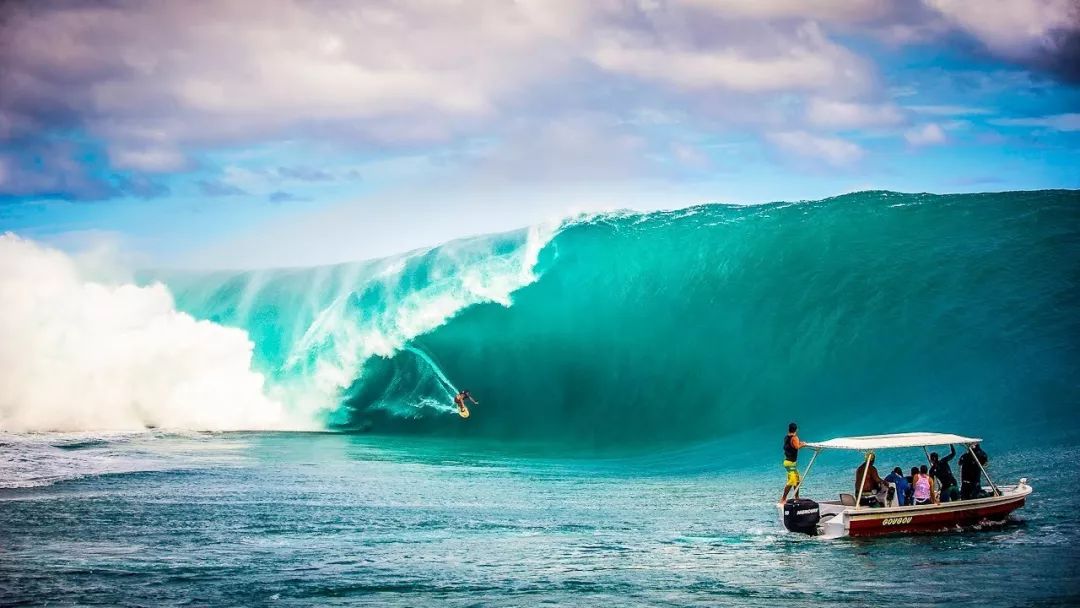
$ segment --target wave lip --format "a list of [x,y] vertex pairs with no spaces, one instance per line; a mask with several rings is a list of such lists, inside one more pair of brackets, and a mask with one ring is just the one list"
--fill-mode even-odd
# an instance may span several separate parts
[[338,419],[344,427],[390,433],[483,436],[512,441],[542,440],[584,446],[639,446],[709,440],[757,430],[784,428],[790,420],[820,420],[819,433],[853,434],[943,428],[994,436],[1004,427],[1036,434],[1053,428],[1080,401],[1080,353],[1074,336],[1080,335],[1080,193],[1072,190],[943,196],[871,191],[814,202],[742,206],[707,205],[674,212],[598,214],[567,223],[539,254],[535,281],[516,290],[511,307],[477,303],[413,340],[454,384],[469,388],[481,403],[466,424],[444,418],[437,410],[409,408],[409,404],[440,397],[440,387],[411,353],[369,357],[344,398]]
[[[366,361],[398,355],[416,337],[433,331],[467,308],[484,303],[510,307],[513,293],[538,279],[535,269],[539,253],[558,230],[558,226],[539,226],[509,233],[461,240],[384,259],[308,269],[289,269],[236,273],[198,274],[165,278],[176,293],[179,306],[195,315],[245,329],[256,343],[255,359],[270,379],[270,393],[293,407],[332,424],[345,396],[360,383]],[[445,388],[434,394],[382,402],[383,409],[403,409],[403,414],[421,415],[424,410],[447,411]],[[425,373],[432,381],[438,378],[430,368]]]

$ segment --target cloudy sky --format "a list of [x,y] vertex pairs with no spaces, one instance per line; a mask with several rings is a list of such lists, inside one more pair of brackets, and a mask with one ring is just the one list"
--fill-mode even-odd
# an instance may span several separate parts
[[174,1],[59,2],[46,0],[0,4],[0,228],[70,249],[108,239],[150,264],[207,266],[294,265],[382,255],[471,234],[512,228],[588,209],[669,208],[708,202],[746,202],[816,198],[863,189],[947,192],[1080,187],[1080,5],[1074,0],[623,0]]

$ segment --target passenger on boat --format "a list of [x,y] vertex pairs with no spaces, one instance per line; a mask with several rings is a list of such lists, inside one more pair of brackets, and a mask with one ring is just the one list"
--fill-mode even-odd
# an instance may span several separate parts
[[906,506],[909,484],[903,475],[903,470],[899,467],[895,467],[891,473],[884,479],[885,483],[895,484],[896,490],[897,502],[899,506]]
[[875,459],[875,455],[871,454],[869,458],[869,468],[866,470],[864,479],[864,470],[867,466],[866,461],[856,469],[855,484],[856,495],[860,494],[860,483],[862,489],[861,493],[863,497],[863,503],[873,505],[879,502],[875,495],[883,488],[884,483],[874,466]]
[[[782,504],[786,503],[788,495],[791,489],[797,487],[800,483],[800,479],[797,462],[798,450],[805,444],[797,437],[797,423],[791,422],[788,428],[788,432],[785,436],[783,444],[784,459],[783,464],[786,471],[786,481],[780,503]],[[799,499],[799,494],[796,490],[795,499]]]
[[989,459],[987,454],[982,449],[979,444],[974,444],[971,449],[960,456],[959,461],[961,481],[960,498],[964,500],[981,497],[982,491],[981,483],[982,473],[981,465],[986,465]]
[[911,469],[911,475],[907,477],[908,487],[908,499],[907,501],[908,505],[914,504],[913,502],[914,486],[914,482],[917,478],[919,474],[919,467],[914,465]]
[[932,478],[928,472],[928,466],[922,465],[918,473],[913,475],[913,480],[912,485],[914,489],[913,496],[913,505],[918,506],[932,503],[937,504],[938,502],[934,492],[934,483]]
[[950,445],[950,454],[941,459],[935,451],[930,454],[931,467],[930,470],[930,476],[937,479],[940,485],[940,489],[939,494],[941,503],[959,499],[959,489],[955,478],[948,463],[957,454],[954,446]]

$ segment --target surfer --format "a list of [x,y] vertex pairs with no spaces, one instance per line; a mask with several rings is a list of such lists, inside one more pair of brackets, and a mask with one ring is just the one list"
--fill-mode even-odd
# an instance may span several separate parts
[[465,403],[466,399],[477,405],[478,403],[467,390],[462,390],[455,396],[454,401],[458,408],[460,414],[466,416],[468,411]]

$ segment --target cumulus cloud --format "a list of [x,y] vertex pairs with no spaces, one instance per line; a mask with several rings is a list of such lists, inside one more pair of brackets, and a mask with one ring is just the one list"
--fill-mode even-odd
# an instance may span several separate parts
[[490,116],[499,101],[558,67],[566,54],[560,41],[575,34],[583,12],[570,2],[454,4],[417,1],[354,3],[241,2],[235,0],[194,7],[182,2],[120,2],[85,4],[8,4],[3,8],[0,56],[0,113],[7,139],[33,137],[60,129],[82,129],[107,143],[113,169],[149,172],[175,171],[184,168],[183,147],[224,145],[300,133],[387,145],[447,139],[474,120]]
[[864,89],[867,79],[867,70],[854,54],[831,42],[816,25],[809,23],[796,28],[789,36],[781,37],[775,33],[741,49],[722,46],[708,46],[700,48],[682,48],[672,41],[658,45],[648,37],[627,35],[609,37],[601,41],[591,55],[592,61],[606,70],[693,90],[716,88],[751,93],[799,90],[831,90],[839,92]]
[[889,126],[895,125],[904,121],[903,113],[895,104],[889,103],[874,104],[840,101],[818,98],[813,98],[807,106],[807,118],[810,124],[821,127],[843,129]]
[[187,166],[187,161],[185,157],[179,150],[169,147],[159,147],[131,146],[121,145],[109,150],[109,156],[113,167],[120,169],[130,169],[142,172],[153,173],[165,173],[179,171]]
[[816,135],[805,131],[786,131],[768,134],[768,139],[780,150],[806,161],[818,161],[833,167],[845,167],[853,164],[863,157],[864,151],[860,146],[853,142],[841,138]]
[[975,37],[996,55],[1046,69],[1070,80],[1080,80],[1080,5],[1074,0],[996,0],[975,4],[962,0],[924,0],[927,5],[935,9],[949,22],[959,29]]
[[789,19],[793,18],[834,22],[852,22],[857,23],[876,20],[890,14],[895,4],[887,0],[759,0],[755,2],[747,2],[743,0],[682,0],[685,4],[715,11],[729,16],[746,19]]
[[[952,0],[926,0],[899,3],[886,0],[676,0],[589,2],[570,0],[522,0],[515,2],[438,2],[426,0],[317,1],[313,2],[230,0],[201,4],[115,0],[105,3],[8,3],[0,6],[0,196],[87,199],[155,191],[157,175],[193,170],[204,152],[264,142],[313,140],[364,152],[409,154],[436,146],[473,145],[473,140],[530,143],[515,136],[524,121],[556,125],[591,115],[618,114],[629,120],[642,106],[659,106],[664,113],[687,116],[697,130],[743,128],[772,141],[768,133],[795,133],[902,125],[906,112],[886,101],[872,61],[845,45],[855,31],[892,44],[919,43],[960,30],[998,56],[1065,75],[1076,64],[1076,13],[1069,0],[999,0],[990,11]],[[264,179],[321,182],[329,178],[317,169],[285,167]],[[636,155],[667,149],[678,162],[678,146],[658,142],[637,147]],[[220,180],[252,193],[261,189],[225,177]]]
[[947,139],[944,129],[938,123],[929,123],[909,130],[904,133],[905,140],[912,146],[925,146],[945,143]]
[[[35,137],[61,129],[81,129],[105,144],[112,170],[152,174],[189,169],[188,151],[284,137],[310,137],[381,149],[430,145],[475,135],[487,135],[528,113],[580,113],[599,103],[582,94],[566,95],[573,80],[607,74],[692,92],[765,94],[829,89],[842,96],[867,88],[873,69],[810,21],[786,20],[749,25],[735,22],[748,14],[710,3],[582,3],[565,0],[526,1],[511,3],[442,3],[419,0],[367,2],[362,4],[228,1],[192,8],[180,2],[145,3],[122,0],[103,4],[8,4],[2,20],[5,53],[0,61],[0,116],[8,137]],[[844,11],[821,2],[809,17],[840,16]],[[285,170],[280,177],[302,180],[320,177]],[[725,106],[750,108],[756,101],[728,99]],[[780,18],[787,8],[777,5],[764,16]],[[22,187],[19,195],[54,189]],[[539,98],[547,102],[542,110],[534,106]]]

